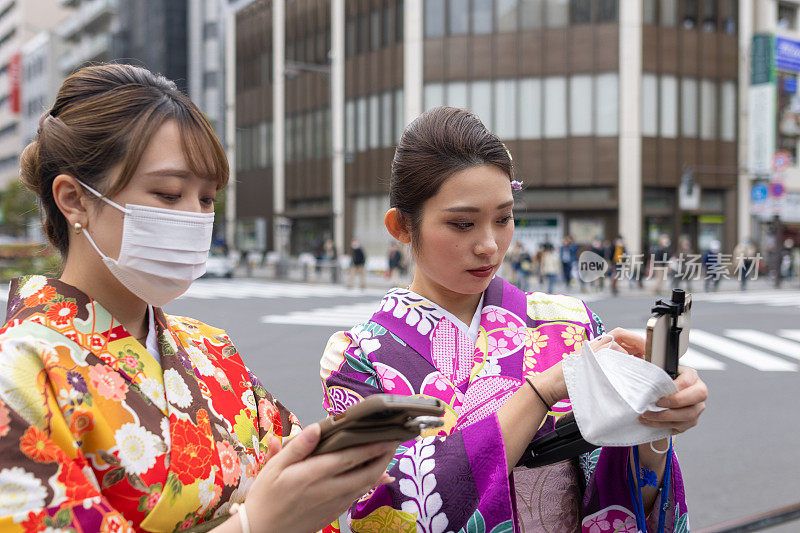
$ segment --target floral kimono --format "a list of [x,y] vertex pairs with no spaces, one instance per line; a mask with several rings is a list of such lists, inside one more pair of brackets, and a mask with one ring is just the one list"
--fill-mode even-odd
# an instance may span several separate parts
[[63,282],[35,275],[11,283],[6,325],[0,331],[0,530],[29,532],[46,530],[89,531],[171,531],[207,521],[226,513],[232,503],[242,501],[264,461],[269,436],[286,437],[300,429],[296,418],[272,398],[247,368],[224,331],[187,318],[166,315],[159,309],[153,310],[160,361],[126,331],[120,323],[91,298]]
[[[371,394],[386,393],[438,398],[446,404],[445,425],[400,446],[388,472],[397,480],[368,493],[351,507],[349,515],[353,532],[364,533],[391,531],[436,533],[458,531],[467,533],[553,531],[595,533],[636,530],[635,514],[627,483],[630,448],[602,448],[576,459],[536,469],[516,468],[509,477],[503,439],[496,412],[524,382],[526,376],[539,373],[580,348],[583,342],[604,332],[600,321],[579,299],[538,293],[526,294],[496,276],[485,293],[476,343],[438,307],[408,289],[389,290],[371,320],[332,337],[322,358],[323,404],[329,413],[338,413]],[[659,498],[654,509],[666,506],[666,531],[679,531],[687,522],[683,488],[677,461],[672,462],[672,483],[667,498]],[[551,431],[556,418],[571,410],[568,400],[556,404],[546,418],[538,435]],[[648,521],[653,532],[659,513],[654,511]]]

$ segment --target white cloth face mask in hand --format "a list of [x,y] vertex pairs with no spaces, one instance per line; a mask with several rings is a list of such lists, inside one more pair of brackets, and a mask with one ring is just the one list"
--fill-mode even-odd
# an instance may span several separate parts
[[129,204],[124,207],[104,197],[94,189],[79,181],[81,185],[110,205],[124,213],[122,238],[118,260],[109,257],[100,250],[87,231],[82,231],[112,274],[129,290],[147,303],[155,307],[161,307],[174,300],[189,289],[192,282],[204,274],[211,243],[214,218],[214,213],[200,213]]
[[599,446],[632,446],[661,439],[671,435],[671,430],[666,428],[653,428],[640,423],[637,418],[646,411],[663,411],[655,403],[661,398],[675,393],[679,390],[668,374],[657,366],[637,357],[606,348],[594,352],[588,341],[584,341],[581,353],[565,357],[562,364],[563,371],[576,422],[583,437],[586,441]]

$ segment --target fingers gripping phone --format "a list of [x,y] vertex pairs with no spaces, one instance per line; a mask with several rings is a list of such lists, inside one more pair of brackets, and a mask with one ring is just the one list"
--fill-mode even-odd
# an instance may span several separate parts
[[382,441],[406,441],[418,436],[423,429],[443,426],[444,403],[436,399],[385,394],[376,394],[368,397],[337,415],[330,415],[320,422],[321,436],[318,446],[311,455],[327,453],[353,446]]
[[670,301],[658,300],[646,325],[646,336],[645,359],[664,369],[674,380],[678,374],[678,359],[687,352],[689,344],[689,336],[692,300],[691,295],[680,289],[673,289]]

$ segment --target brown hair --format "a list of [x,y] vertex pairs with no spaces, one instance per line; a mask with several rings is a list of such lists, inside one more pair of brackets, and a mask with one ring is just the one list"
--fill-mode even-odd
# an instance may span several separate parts
[[510,154],[498,137],[487,129],[477,116],[463,109],[441,106],[424,112],[407,126],[400,139],[393,159],[390,183],[390,206],[396,208],[405,223],[409,225],[412,235],[412,244],[418,242],[423,203],[436,195],[444,182],[455,173],[475,166],[492,165],[507,174],[510,180],[514,179],[514,171]]
[[[200,110],[169,80],[140,67],[122,64],[102,64],[82,68],[67,78],[60,88],[53,107],[41,116],[37,136],[24,150],[20,158],[20,178],[23,184],[39,197],[44,230],[49,241],[65,257],[68,247],[69,225],[53,199],[52,184],[56,176],[67,173],[107,195],[117,194],[129,183],[153,134],[168,120],[177,120],[181,134],[183,148],[191,171],[198,176],[216,180],[218,191],[227,184],[229,170],[225,153],[211,126]],[[112,183],[108,183],[107,174],[117,164],[122,168],[119,177]]]

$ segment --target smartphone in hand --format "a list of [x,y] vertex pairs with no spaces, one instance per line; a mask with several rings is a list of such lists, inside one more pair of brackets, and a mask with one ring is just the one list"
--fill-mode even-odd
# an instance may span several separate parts
[[319,444],[311,455],[327,453],[353,446],[388,440],[406,441],[418,436],[423,429],[443,426],[444,404],[438,399],[385,394],[376,394],[368,397],[337,415],[330,415],[320,422],[321,435]]
[[687,352],[689,344],[689,335],[692,303],[691,294],[686,294],[683,290],[675,289],[670,301],[659,300],[653,309],[653,313],[647,322],[645,355],[645,359],[662,368],[674,379],[678,374],[678,359]]

